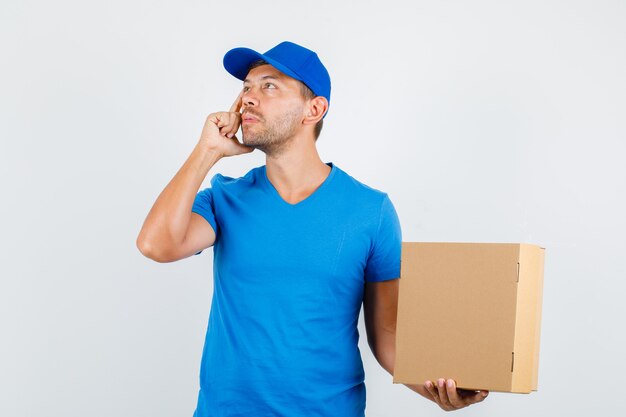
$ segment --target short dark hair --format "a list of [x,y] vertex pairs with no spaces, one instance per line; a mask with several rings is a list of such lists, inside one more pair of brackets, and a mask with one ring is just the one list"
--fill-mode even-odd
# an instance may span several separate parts
[[[300,87],[301,93],[305,100],[309,100],[317,96],[307,85],[302,82],[298,80]],[[316,123],[314,130],[314,138],[316,142],[322,130],[323,124],[323,118]],[[248,69],[248,72],[253,69],[262,65],[269,64],[268,62],[262,59],[260,59],[251,63]]]

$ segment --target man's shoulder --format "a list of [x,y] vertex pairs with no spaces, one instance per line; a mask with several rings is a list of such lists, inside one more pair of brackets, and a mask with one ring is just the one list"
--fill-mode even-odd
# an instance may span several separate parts
[[361,197],[361,198],[379,201],[383,199],[387,196],[386,192],[367,184],[353,176],[339,167],[336,167],[339,174],[342,179],[342,187],[346,189],[351,195]]
[[255,167],[251,169],[245,174],[239,177],[225,175],[221,173],[216,173],[211,179],[211,186],[214,187],[218,186],[221,188],[235,189],[240,188],[246,188],[254,185],[258,177],[258,171],[264,167]]

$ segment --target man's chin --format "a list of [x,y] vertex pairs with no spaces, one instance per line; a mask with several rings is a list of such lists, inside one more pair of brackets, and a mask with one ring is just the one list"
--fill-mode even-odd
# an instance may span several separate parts
[[242,137],[242,144],[247,147],[256,148],[260,143],[254,140],[254,139]]

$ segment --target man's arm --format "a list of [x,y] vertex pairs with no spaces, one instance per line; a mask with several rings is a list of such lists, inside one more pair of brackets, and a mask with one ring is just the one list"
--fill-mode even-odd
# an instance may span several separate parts
[[220,155],[206,147],[204,143],[200,140],[184,164],[158,197],[145,220],[136,242],[138,248],[145,256],[158,262],[171,262],[188,257],[201,250],[213,245],[216,236],[215,232],[209,223],[199,215],[191,211],[196,194],[208,172],[220,160]]
[[[369,346],[380,365],[393,376],[395,361],[395,349],[397,310],[399,287],[399,278],[380,282],[366,282],[363,302],[364,308],[364,318],[368,342]],[[459,409],[483,400],[489,392],[485,391],[475,392],[456,388],[453,379],[446,380],[441,378],[437,381],[439,387],[431,381],[427,381],[423,384],[404,384],[413,391],[434,402],[447,411]]]
[[191,211],[198,190],[209,171],[222,157],[242,154],[252,152],[255,148],[243,146],[235,135],[241,123],[241,106],[242,90],[228,112],[211,113],[206,120],[199,140],[190,156],[159,196],[150,211],[137,238],[136,244],[142,254],[158,262],[171,262],[188,257],[214,244],[216,236],[212,226],[200,215]]

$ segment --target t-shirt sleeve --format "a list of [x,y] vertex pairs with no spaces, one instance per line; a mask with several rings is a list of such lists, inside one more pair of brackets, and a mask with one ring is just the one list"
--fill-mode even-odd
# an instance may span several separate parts
[[385,194],[381,207],[378,228],[373,241],[365,270],[365,281],[370,282],[384,281],[400,277],[400,269],[402,238],[401,227],[397,213],[392,203],[387,194]]
[[[202,190],[197,193],[191,211],[200,215],[206,219],[213,229],[217,236],[218,231],[217,220],[216,222],[214,203],[213,193],[215,188],[209,187]],[[202,253],[202,250],[195,254],[196,255]]]

